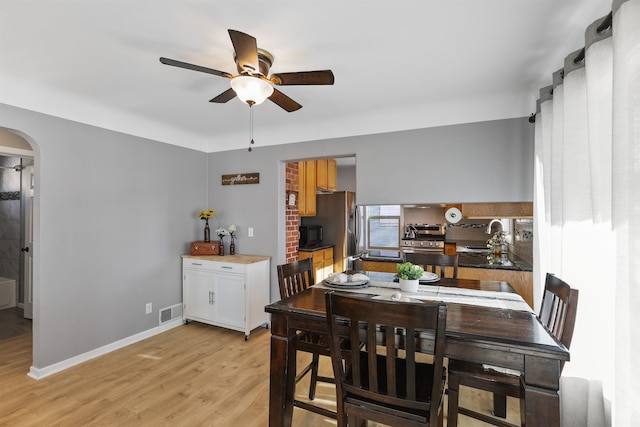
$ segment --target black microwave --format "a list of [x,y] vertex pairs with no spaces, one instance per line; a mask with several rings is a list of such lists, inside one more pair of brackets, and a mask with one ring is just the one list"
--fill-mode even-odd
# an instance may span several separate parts
[[323,229],[321,225],[306,225],[302,226],[299,226],[299,232],[300,236],[299,241],[299,247],[303,248],[317,246],[321,244],[323,239]]

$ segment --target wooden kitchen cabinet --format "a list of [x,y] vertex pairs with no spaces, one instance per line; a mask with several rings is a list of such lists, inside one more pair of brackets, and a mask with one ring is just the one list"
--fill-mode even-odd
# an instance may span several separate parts
[[381,272],[392,273],[397,273],[397,264],[399,263],[391,262],[375,261],[363,260],[362,269],[365,271]]
[[316,187],[318,190],[329,191],[336,191],[337,185],[337,164],[335,159],[320,159],[316,161]]
[[335,159],[327,159],[327,171],[328,175],[327,180],[327,186],[329,191],[337,191],[337,163]]
[[314,251],[300,251],[298,254],[298,259],[301,260],[309,258],[312,258],[315,284],[322,281],[334,272],[333,263],[333,247]]
[[529,271],[524,271],[497,269],[481,268],[459,267],[458,277],[464,279],[486,280],[503,281],[508,282],[521,297],[533,308],[533,273]]
[[456,255],[457,253],[457,247],[456,243],[449,243],[445,242],[444,251],[445,254],[450,255]]
[[298,162],[298,207],[300,216],[316,216],[316,163],[315,159],[310,161],[302,161]]
[[520,202],[518,203],[472,203],[462,204],[462,218],[477,219],[510,218],[528,218],[533,217],[533,202]]
[[192,320],[243,332],[248,340],[250,331],[269,321],[263,307],[269,303],[269,257],[243,255],[223,256],[184,256],[183,258],[183,318],[185,322]]
[[337,187],[337,164],[335,159],[317,159],[319,160],[298,161],[298,208],[300,216],[316,216],[316,190],[325,191],[336,191]]

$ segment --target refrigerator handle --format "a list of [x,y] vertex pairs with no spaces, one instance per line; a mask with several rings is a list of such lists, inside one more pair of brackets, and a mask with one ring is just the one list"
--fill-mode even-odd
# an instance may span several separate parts
[[359,230],[360,222],[360,210],[358,205],[356,205],[355,208],[355,221],[354,230],[355,234],[354,239],[355,240],[356,252],[360,252],[361,251],[360,242],[360,228]]

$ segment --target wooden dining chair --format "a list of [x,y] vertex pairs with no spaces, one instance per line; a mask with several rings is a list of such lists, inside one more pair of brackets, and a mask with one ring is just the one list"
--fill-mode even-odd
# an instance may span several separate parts
[[458,278],[458,255],[453,255],[433,253],[405,253],[404,258],[405,262],[410,262],[413,264],[424,266],[425,271],[430,271],[434,273],[439,273],[441,278],[445,278],[445,273],[446,267],[452,267],[453,275],[452,273],[452,278]]
[[[441,426],[443,422],[443,405],[446,371],[443,365],[447,309],[445,304],[413,303],[376,300],[364,295],[351,296],[329,291],[325,296],[332,361],[336,383],[337,418],[339,427],[352,426],[361,426],[365,419],[392,426]],[[421,361],[420,351],[433,355],[429,363]],[[351,343],[347,349],[340,344],[345,342]]]
[[[501,427],[516,427],[503,420],[506,416],[506,396],[521,398],[521,380],[520,376],[495,371],[490,369],[486,369],[480,364],[451,360],[449,362],[448,406],[447,427],[457,427],[458,413]],[[545,283],[545,289],[541,306],[538,316],[539,321],[568,349],[571,343],[576,318],[579,293],[578,289],[572,289],[568,284],[552,274],[547,273]],[[459,389],[460,385],[488,391],[493,393],[494,417],[459,406]],[[561,371],[564,365],[564,360],[560,365]]]
[[[321,355],[330,357],[328,336],[310,332],[299,332],[296,338],[296,350],[312,354],[312,361],[296,375],[296,384],[310,372],[309,400],[315,400],[317,381],[335,383],[333,378],[318,375],[319,359]],[[312,259],[308,258],[294,262],[277,266],[278,281],[281,299],[290,297],[314,285],[314,275]],[[294,406],[332,418],[336,417],[335,413],[319,406],[312,405],[306,402],[294,399]]]

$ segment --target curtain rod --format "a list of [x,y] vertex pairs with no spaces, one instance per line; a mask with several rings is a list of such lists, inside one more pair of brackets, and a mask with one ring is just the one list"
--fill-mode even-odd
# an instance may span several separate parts
[[585,53],[588,48],[595,43],[604,40],[612,35],[613,21],[613,14],[626,0],[614,0],[612,11],[604,17],[600,18],[589,25],[585,31],[585,47],[571,53],[565,57],[564,67],[558,70],[552,74],[552,78],[553,84],[540,89],[540,96],[536,103],[536,112],[529,117],[529,123],[535,123],[535,115],[540,112],[540,104],[553,98],[553,88],[563,83],[565,75],[580,68],[584,67]]

